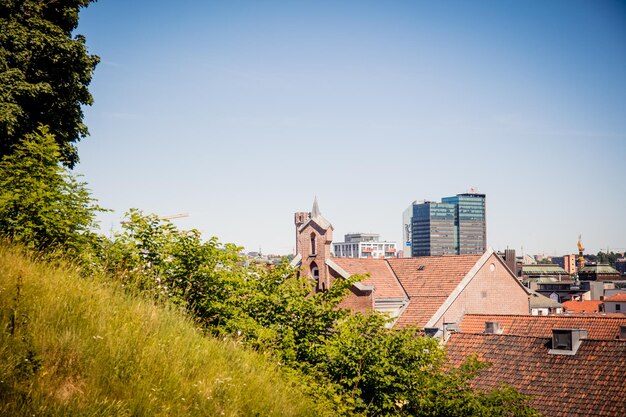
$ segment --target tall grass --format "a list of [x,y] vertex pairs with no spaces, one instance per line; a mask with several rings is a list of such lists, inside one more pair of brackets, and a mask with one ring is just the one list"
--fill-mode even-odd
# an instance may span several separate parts
[[128,295],[97,277],[85,279],[69,264],[53,265],[39,261],[6,244],[0,244],[0,415],[170,416],[195,415],[220,416],[282,416],[327,414],[303,393],[301,382],[281,373],[266,357],[243,349],[232,342],[216,340],[203,335],[184,315],[171,308],[164,308]]

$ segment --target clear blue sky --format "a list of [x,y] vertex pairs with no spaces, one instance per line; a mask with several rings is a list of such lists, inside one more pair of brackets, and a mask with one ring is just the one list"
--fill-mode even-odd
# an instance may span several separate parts
[[290,254],[295,244],[293,211],[309,211],[316,195],[323,215],[334,224],[336,242],[349,232],[376,232],[388,240],[401,240],[401,213],[414,200],[436,200],[475,188],[487,195],[488,245],[496,249],[524,247],[526,253],[560,254],[574,252],[579,233],[590,253],[606,248],[626,250],[626,3],[622,1],[441,1],[144,1],[102,0],[82,12],[78,32],[86,36],[89,50],[102,58],[90,87],[96,103],[84,110],[91,134],[78,145],[81,161],[76,171],[82,173],[102,205],[115,211],[100,217],[103,231],[112,230],[130,206],[164,215],[188,212],[191,217],[174,221],[182,228],[198,228],[206,235],[268,253]]

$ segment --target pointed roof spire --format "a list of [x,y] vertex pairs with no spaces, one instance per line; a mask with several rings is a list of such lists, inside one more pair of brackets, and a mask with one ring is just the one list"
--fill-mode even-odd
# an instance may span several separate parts
[[333,228],[330,222],[323,217],[320,212],[317,197],[315,197],[314,200],[312,210],[310,213],[310,219],[306,222],[304,224],[300,225],[298,230],[303,230],[312,220],[317,224],[324,229],[331,229]]
[[321,214],[319,208],[318,204],[317,197],[315,196],[311,213],[311,217],[314,218],[320,217]]

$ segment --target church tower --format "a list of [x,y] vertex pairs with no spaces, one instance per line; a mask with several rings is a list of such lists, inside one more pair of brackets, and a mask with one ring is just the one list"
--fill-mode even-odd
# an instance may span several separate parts
[[294,220],[296,228],[296,258],[299,258],[301,266],[301,273],[305,274],[317,282],[316,291],[328,289],[331,283],[331,279],[326,262],[330,257],[330,251],[333,234],[333,226],[321,214],[317,200],[315,197],[311,212],[296,212],[294,216]]

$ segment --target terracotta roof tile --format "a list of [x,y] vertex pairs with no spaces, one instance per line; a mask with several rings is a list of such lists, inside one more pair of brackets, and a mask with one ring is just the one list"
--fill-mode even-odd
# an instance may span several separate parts
[[412,323],[422,328],[436,312],[469,271],[478,261],[482,255],[451,255],[449,256],[434,256],[410,258],[392,258],[387,260],[393,271],[409,296],[410,300],[409,304],[395,325],[401,327]]
[[600,306],[604,305],[602,300],[584,300],[582,301],[566,301],[562,303],[565,310],[577,313],[593,313],[602,311]]
[[465,333],[483,333],[485,328],[485,322],[498,322],[503,334],[540,337],[551,337],[553,328],[579,328],[588,330],[588,337],[592,339],[602,339],[606,340],[615,339],[619,334],[620,326],[626,326],[626,316],[617,317],[611,316],[579,316],[561,315],[543,316],[521,315],[498,315],[476,314],[466,314],[460,324],[460,332]]
[[549,338],[517,336],[457,333],[451,336],[446,347],[450,361],[454,366],[458,366],[471,354],[477,354],[480,359],[493,365],[483,370],[471,381],[475,388],[485,390],[496,388],[505,383],[516,388],[522,393],[533,397],[529,403],[544,415],[557,417],[564,416],[580,417],[587,416],[626,416],[626,379],[623,374],[626,367],[626,340],[582,340],[579,348],[575,355],[556,355],[547,353],[551,343]]
[[604,301],[608,301],[615,302],[615,301],[619,302],[626,301],[626,294],[619,294],[615,295],[607,298],[606,297]]
[[367,285],[372,285],[375,287],[374,296],[375,299],[389,298],[406,298],[406,294],[399,282],[384,259],[374,259],[352,258],[333,257],[332,261],[347,272],[353,275],[370,273],[370,276],[360,282]]

